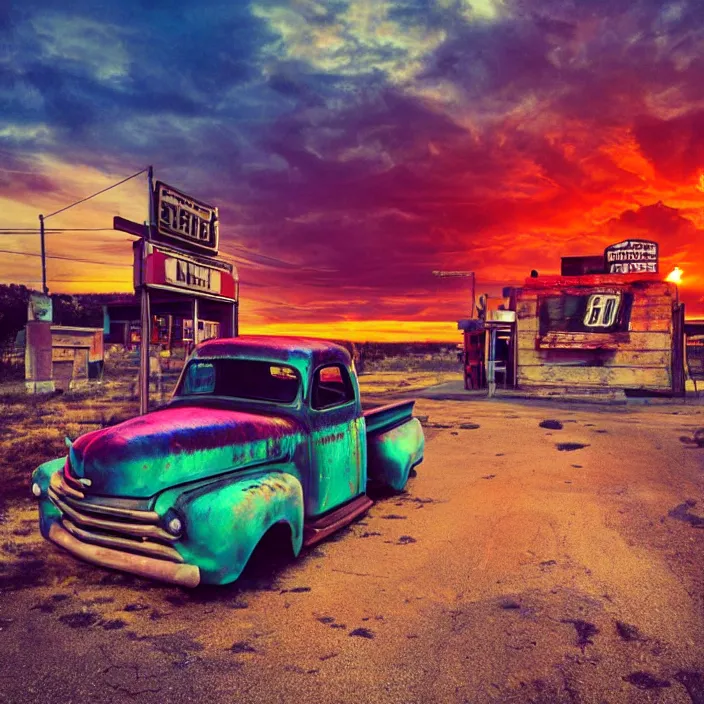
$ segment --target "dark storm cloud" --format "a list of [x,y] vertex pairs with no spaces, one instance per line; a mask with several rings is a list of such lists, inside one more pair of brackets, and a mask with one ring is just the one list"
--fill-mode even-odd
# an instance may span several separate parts
[[[48,4],[46,11],[15,17],[11,60],[2,91],[9,108],[5,116],[19,124],[44,123],[57,130],[54,154],[89,153],[99,147],[99,152],[128,155],[146,152],[144,138],[172,132],[177,120],[211,119],[220,111],[226,114],[236,111],[240,119],[247,117],[245,108],[229,104],[224,95],[252,77],[252,57],[265,34],[243,3],[228,3],[220,17],[173,5],[149,6],[149,13],[134,15],[128,11],[128,3],[106,5],[105,12],[86,11],[85,15],[55,12],[55,4]],[[124,126],[145,116],[153,119],[150,125],[141,124],[137,135]]]
[[625,211],[605,224],[603,231],[615,240],[631,237],[647,237],[660,242],[666,241],[675,244],[678,248],[691,246],[696,249],[698,241],[702,234],[690,220],[682,216],[677,209],[668,207],[660,202],[655,204]]

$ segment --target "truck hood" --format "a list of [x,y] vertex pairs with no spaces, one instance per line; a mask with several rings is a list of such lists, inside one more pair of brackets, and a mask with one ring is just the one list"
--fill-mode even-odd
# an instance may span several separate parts
[[156,411],[124,422],[115,426],[87,433],[74,442],[69,453],[70,474],[88,480],[85,493],[117,497],[148,498],[167,488],[216,475],[255,463],[284,460],[292,457],[304,434],[303,426],[291,418],[200,406],[180,406]]

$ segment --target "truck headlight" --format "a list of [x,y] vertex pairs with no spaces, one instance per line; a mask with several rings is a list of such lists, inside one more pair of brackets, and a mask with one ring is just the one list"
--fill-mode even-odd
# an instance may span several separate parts
[[41,496],[42,492],[40,485],[36,482],[35,481],[32,485],[31,490],[33,495],[38,498]]
[[183,526],[181,519],[174,515],[167,523],[167,529],[170,533],[174,535],[178,535],[182,532]]

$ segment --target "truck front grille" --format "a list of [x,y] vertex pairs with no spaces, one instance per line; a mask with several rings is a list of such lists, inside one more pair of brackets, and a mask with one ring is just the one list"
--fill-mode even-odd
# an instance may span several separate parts
[[48,493],[49,498],[62,514],[62,523],[65,529],[79,540],[89,543],[150,556],[175,562],[183,562],[183,558],[171,545],[180,538],[172,535],[158,525],[159,517],[155,512],[134,510],[98,504],[86,501],[83,494],[67,484],[61,473],[57,472],[52,476]]

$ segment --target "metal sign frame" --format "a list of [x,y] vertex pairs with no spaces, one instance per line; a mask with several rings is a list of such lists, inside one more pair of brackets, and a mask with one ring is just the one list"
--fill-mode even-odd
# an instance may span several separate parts
[[162,241],[190,249],[206,252],[217,256],[219,244],[219,213],[217,207],[209,205],[182,192],[158,180],[152,192],[154,218],[152,222],[156,225],[152,229],[152,240]]
[[235,303],[238,299],[239,284],[237,271],[233,265],[210,257],[200,256],[157,243],[139,240],[134,243],[134,283],[135,289],[142,287],[192,295],[226,303]]

